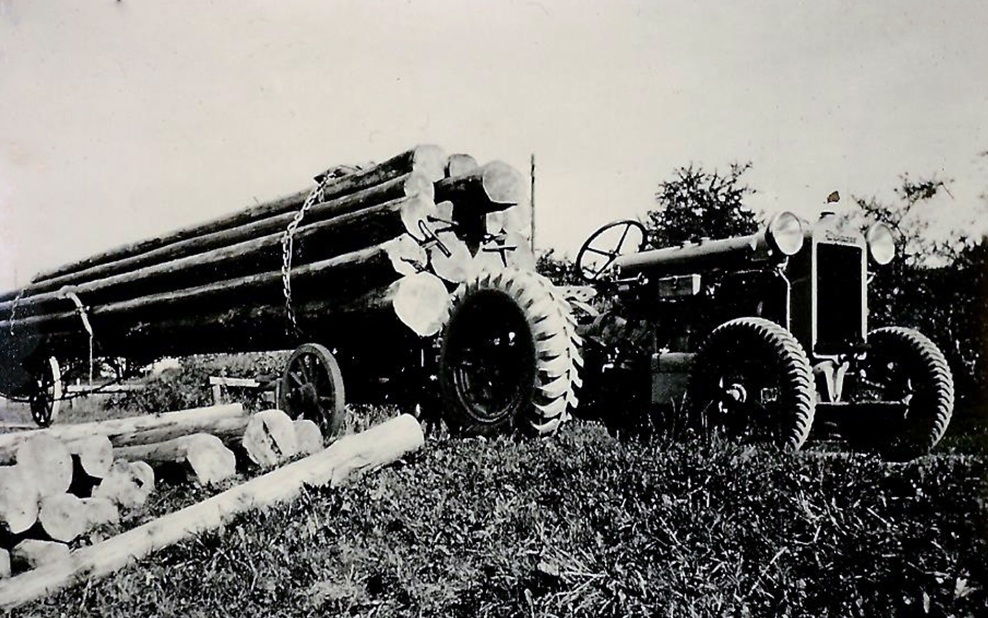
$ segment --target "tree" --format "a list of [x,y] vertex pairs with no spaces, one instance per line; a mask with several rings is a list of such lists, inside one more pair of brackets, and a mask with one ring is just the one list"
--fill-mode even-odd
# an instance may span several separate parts
[[576,270],[575,264],[569,259],[564,256],[556,257],[554,248],[538,255],[536,266],[536,271],[546,277],[556,285],[560,286],[581,285],[584,283],[580,278]]
[[753,165],[748,162],[731,164],[729,171],[724,175],[716,170],[708,172],[693,164],[675,170],[673,179],[660,183],[654,198],[659,206],[647,215],[651,244],[656,247],[673,246],[704,237],[723,238],[754,233],[758,228],[758,218],[755,212],[743,204],[744,199],[757,191],[744,183],[742,177]]

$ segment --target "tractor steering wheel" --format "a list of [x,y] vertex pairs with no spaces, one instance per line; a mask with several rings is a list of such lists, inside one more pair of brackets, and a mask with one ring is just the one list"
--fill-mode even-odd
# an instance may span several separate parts
[[620,220],[603,226],[593,233],[582,246],[577,255],[576,264],[579,275],[586,281],[591,282],[597,281],[601,276],[619,256],[643,250],[647,240],[647,231],[643,224],[636,220]]

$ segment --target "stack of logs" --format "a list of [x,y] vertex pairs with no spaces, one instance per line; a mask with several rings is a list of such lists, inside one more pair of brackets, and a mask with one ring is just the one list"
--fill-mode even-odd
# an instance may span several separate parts
[[[313,193],[306,190],[157,238],[131,244],[40,274],[25,288],[0,296],[0,331],[31,341],[15,349],[30,348],[40,342],[51,355],[81,358],[79,342],[87,320],[100,354],[135,357],[287,348],[295,343],[288,315],[292,312],[302,330],[336,346],[368,331],[402,325],[421,337],[437,333],[447,317],[449,291],[482,268],[535,265],[526,237],[530,221],[525,178],[510,166],[497,161],[480,166],[471,155],[446,155],[436,146],[420,146],[377,165],[361,169],[339,166],[315,178],[322,189],[306,210],[302,207]],[[284,252],[286,235],[291,237],[291,265],[286,285]]]
[[245,467],[271,468],[297,456],[315,454],[324,448],[320,427],[310,420],[293,420],[279,410],[268,410],[248,416],[240,404],[231,405],[104,421],[54,426],[48,429],[0,434],[0,577],[63,559],[69,552],[68,544],[106,524],[119,524],[121,513],[142,507],[155,486],[155,479],[211,485],[228,479]]

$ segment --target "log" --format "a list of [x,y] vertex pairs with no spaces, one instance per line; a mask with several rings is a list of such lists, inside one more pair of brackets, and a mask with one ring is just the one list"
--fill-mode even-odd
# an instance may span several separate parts
[[[266,236],[273,233],[281,234],[297,214],[293,211],[230,228],[200,235],[142,253],[36,283],[25,287],[28,295],[57,290],[64,286],[100,279],[152,265],[159,264]],[[388,203],[394,204],[412,197],[421,197],[423,201],[431,202],[434,194],[433,181],[425,174],[413,172],[379,185],[345,196],[313,205],[305,215],[302,222],[307,226],[318,222],[339,219],[334,225],[323,227],[323,231],[336,232],[337,239],[344,239],[348,227],[354,227],[354,220],[360,220],[360,211],[370,216],[380,213],[380,208],[374,212],[373,207]],[[341,219],[341,215],[353,215],[349,218]]]
[[72,552],[68,560],[47,566],[0,583],[0,608],[9,610],[76,583],[107,575],[152,553],[201,533],[221,529],[237,515],[252,510],[268,507],[297,498],[303,487],[338,486],[353,476],[373,470],[393,462],[423,446],[424,436],[418,421],[409,415],[403,415],[358,434],[344,437],[323,451],[270,472],[199,503],[147,523],[115,537]]
[[153,470],[148,465],[141,462],[129,462],[118,459],[113,465],[107,475],[93,492],[93,497],[107,500],[124,509],[133,509],[143,505],[154,488]]
[[242,446],[250,461],[264,468],[275,466],[298,454],[298,447],[293,420],[281,410],[272,409],[256,413],[251,418],[244,433],[242,440]]
[[117,459],[128,461],[144,461],[156,468],[158,477],[168,477],[177,473],[194,478],[200,485],[207,485],[222,481],[234,475],[236,471],[236,456],[223,443],[221,439],[211,434],[199,433],[157,443],[119,448],[114,451]]
[[[91,305],[104,305],[110,302],[195,286],[281,267],[283,228],[272,233],[208,251],[78,284],[70,290]],[[405,232],[408,225],[412,231],[419,231],[419,222],[435,212],[435,206],[431,199],[420,195],[389,202],[327,220],[300,226],[294,235],[295,266],[335,257],[371,246],[376,246]],[[62,290],[32,294],[21,299],[17,306],[17,316],[25,318],[51,309],[53,304],[63,309],[72,307]],[[0,302],[0,318],[9,319],[15,302]],[[17,324],[28,324],[30,319],[18,320]]]
[[53,426],[48,428],[0,435],[0,459],[3,453],[14,452],[23,444],[38,436],[47,436],[70,444],[96,434],[106,436],[114,447],[129,446],[163,441],[190,434],[203,432],[221,436],[242,435],[248,419],[241,403],[191,409],[152,415],[145,415],[111,420]]
[[[62,442],[49,434],[33,434],[19,441],[15,453],[16,464],[27,480],[36,489],[40,499],[51,495],[65,493],[72,483],[73,467],[71,454]],[[23,434],[14,434],[15,439]]]
[[99,479],[104,477],[109,470],[113,460],[112,444],[106,435],[94,434],[69,441],[63,441],[72,457],[75,469],[92,478]]
[[473,264],[473,255],[467,243],[462,240],[452,231],[437,233],[438,242],[427,246],[431,268],[441,278],[454,283],[464,282],[471,278],[474,273]]
[[88,526],[88,517],[85,505],[80,498],[70,494],[58,494],[46,497],[41,501],[38,518],[38,525],[48,539],[67,543],[73,541],[85,532]]
[[527,184],[525,178],[516,170],[508,164],[494,160],[467,174],[444,179],[436,183],[435,198],[437,202],[449,200],[454,204],[456,210],[473,213],[485,213],[503,210],[527,200]]
[[450,297],[446,287],[439,278],[430,273],[423,272],[405,277],[395,283],[389,291],[389,300],[399,320],[421,338],[437,334],[445,324],[449,317]]
[[30,529],[37,522],[39,502],[38,490],[29,480],[24,471],[16,466],[2,466],[0,470],[0,536],[13,535],[18,535]]
[[110,500],[103,498],[83,498],[81,500],[86,516],[86,529],[88,531],[100,526],[118,524],[120,521],[119,507]]
[[429,256],[425,248],[409,234],[404,234],[388,245],[386,251],[394,269],[398,274],[407,275],[418,273],[427,269]]
[[468,154],[457,153],[449,156],[446,163],[445,176],[447,178],[462,176],[475,171],[479,168],[479,164],[475,158]]
[[[280,214],[296,212],[311,191],[307,189],[266,203],[244,209],[223,217],[201,224],[180,229],[159,237],[125,245],[85,259],[38,274],[33,281],[39,282],[102,264],[144,253],[188,239],[239,226]],[[435,146],[425,145],[409,150],[373,167],[336,180],[323,191],[323,199],[328,200],[357,192],[386,182],[412,172],[418,172],[434,182],[443,178],[445,170],[445,157],[441,149]]]
[[10,555],[6,549],[0,549],[0,580],[5,579],[10,577],[12,573]]
[[299,453],[306,456],[314,454],[322,450],[324,446],[322,432],[318,424],[311,420],[307,419],[296,419],[294,422],[295,435]]
[[[154,294],[131,300],[110,303],[91,308],[88,313],[93,328],[99,330],[104,347],[112,347],[105,337],[106,329],[112,331],[114,322],[118,322],[123,315],[128,315],[129,321],[134,319],[130,314],[155,311],[161,314],[174,313],[174,306],[183,303],[194,304],[196,308],[194,315],[202,315],[209,307],[207,303],[232,305],[236,308],[243,307],[244,293],[250,293],[255,303],[263,303],[266,299],[260,295],[267,292],[266,300],[283,309],[281,265],[277,270],[217,282],[176,291]],[[341,291],[348,285],[372,285],[377,281],[389,281],[394,279],[394,270],[387,256],[388,243],[293,268],[291,278],[294,291],[317,280],[323,289],[338,284]],[[68,328],[70,333],[78,333],[78,315],[73,311],[39,315],[16,320],[17,327],[45,328],[58,333],[58,327]],[[10,328],[10,321],[0,321],[0,328]]]
[[[11,564],[13,571],[18,572],[29,571],[42,567],[62,563],[68,560],[70,556],[70,550],[66,544],[58,542],[33,539],[25,539],[16,545],[10,552]],[[15,582],[17,577],[7,580],[7,584]]]

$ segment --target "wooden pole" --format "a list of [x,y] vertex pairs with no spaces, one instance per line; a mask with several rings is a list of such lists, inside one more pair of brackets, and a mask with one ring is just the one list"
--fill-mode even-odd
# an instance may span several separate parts
[[[207,285],[218,280],[248,275],[281,266],[283,230],[231,245],[83,283],[73,287],[72,291],[93,307],[124,299],[131,299],[201,285]],[[378,245],[403,233],[406,225],[418,227],[417,222],[436,210],[433,201],[420,195],[396,200],[300,227],[294,237],[296,255],[293,266],[345,255],[347,251],[355,251]],[[61,290],[23,297],[17,304],[17,324],[29,324],[28,316],[44,310],[45,306],[72,307]],[[0,302],[0,317],[9,318],[14,307],[14,301]]]
[[[203,224],[183,228],[162,236],[122,246],[88,258],[41,273],[34,278],[35,283],[59,276],[143,253],[208,233],[232,228],[283,213],[297,211],[311,191],[307,189],[275,200],[247,208]],[[419,172],[434,182],[444,178],[446,158],[441,149],[435,146],[426,145],[416,147],[375,166],[341,178],[331,183],[324,191],[323,197],[328,200],[378,185],[411,172]]]
[[16,452],[19,446],[39,435],[71,443],[95,435],[105,435],[115,447],[153,443],[199,432],[211,433],[219,436],[242,433],[248,419],[240,403],[225,405],[110,420],[75,424],[57,425],[44,429],[0,434],[0,453]]
[[202,502],[152,521],[110,539],[72,552],[68,558],[13,578],[0,582],[0,608],[9,610],[83,580],[105,576],[151,553],[207,531],[218,530],[240,513],[281,503],[294,499],[304,487],[337,486],[357,474],[370,471],[391,463],[423,446],[424,435],[418,421],[409,415],[403,415],[358,434],[342,438],[325,450],[263,475]]
[[[27,286],[24,293],[31,295],[58,290],[66,285],[76,285],[82,282],[93,281],[190,256],[275,234],[282,234],[295,216],[296,212],[288,212],[227,229],[202,234],[145,252],[49,279]],[[356,193],[313,205],[303,219],[303,227],[358,212],[371,216],[379,213],[381,209],[371,210],[373,206],[401,201],[405,198],[419,197],[431,202],[434,195],[434,185],[429,177],[419,172],[413,172],[377,186],[370,187]],[[359,217],[349,217],[325,228],[330,230],[343,228],[337,235],[340,239]]]

